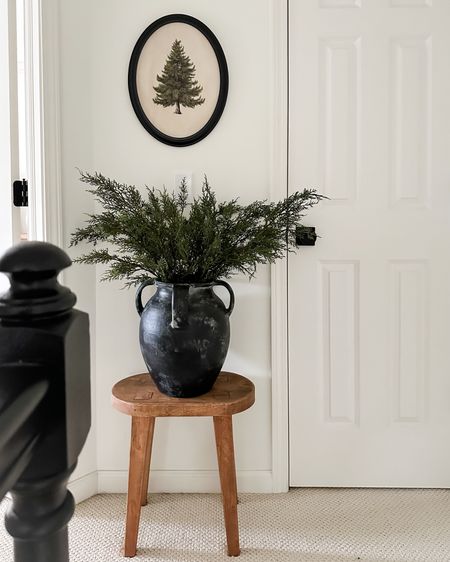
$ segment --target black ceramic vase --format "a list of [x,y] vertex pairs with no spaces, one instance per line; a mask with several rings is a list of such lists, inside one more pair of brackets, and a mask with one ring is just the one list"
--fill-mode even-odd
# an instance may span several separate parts
[[[229,284],[223,281],[193,284],[171,284],[152,280],[148,280],[141,284],[136,293],[136,308],[141,317],[140,326],[140,346],[147,368],[159,390],[166,395],[177,397],[189,397],[198,396],[209,391],[214,384],[225,360],[228,351],[230,335],[229,318],[234,306],[234,294]],[[213,287],[219,285],[226,287],[230,294],[230,303],[228,309],[214,292]],[[144,287],[156,283],[156,292],[144,307],[142,303],[142,291]]]

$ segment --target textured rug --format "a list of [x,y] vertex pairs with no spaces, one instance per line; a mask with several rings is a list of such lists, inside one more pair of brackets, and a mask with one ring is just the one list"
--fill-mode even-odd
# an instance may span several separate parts
[[[298,489],[285,494],[272,495],[252,494],[240,494],[239,514],[242,562],[347,562],[354,561],[377,562],[450,562],[450,490],[420,490]],[[220,496],[212,494],[155,494],[149,496],[149,504],[143,508],[136,560],[160,562],[204,562],[227,561]],[[124,529],[125,495],[102,493],[78,505],[70,527],[71,562],[117,562],[126,560],[119,555]],[[12,562],[12,540],[1,527],[0,532],[0,562]],[[0,506],[1,518],[10,501],[5,499]]]

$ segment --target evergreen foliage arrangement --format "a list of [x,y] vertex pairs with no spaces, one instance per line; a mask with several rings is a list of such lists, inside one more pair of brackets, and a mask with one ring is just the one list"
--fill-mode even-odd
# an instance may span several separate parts
[[164,107],[175,106],[174,113],[181,114],[180,106],[191,108],[203,104],[205,99],[200,96],[203,89],[194,78],[196,69],[189,57],[185,53],[184,48],[180,40],[176,39],[167,58],[162,74],[157,76],[158,85],[153,87],[156,93],[153,102]]
[[[147,187],[145,198],[135,186],[123,184],[97,173],[92,174],[81,172],[81,181],[91,186],[88,190],[103,207],[103,212],[89,215],[86,226],[79,228],[72,234],[71,246],[86,242],[95,245],[93,250],[75,260],[80,263],[93,264],[101,263],[109,265],[103,276],[104,280],[123,279],[126,286],[136,285],[151,277],[170,283],[188,283],[209,282],[241,272],[253,278],[257,264],[273,263],[295,247],[296,229],[300,227],[304,212],[325,197],[310,189],[294,193],[280,202],[255,201],[247,205],[240,205],[237,199],[219,203],[205,176],[201,194],[188,204],[188,191],[184,180],[175,193]],[[94,248],[99,243],[105,243],[112,248]]]

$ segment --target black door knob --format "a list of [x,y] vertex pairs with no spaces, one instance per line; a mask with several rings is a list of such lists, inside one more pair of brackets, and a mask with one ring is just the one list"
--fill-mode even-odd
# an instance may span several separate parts
[[310,227],[302,226],[297,228],[296,233],[296,244],[299,246],[314,246],[316,242],[317,236],[315,231],[315,227]]

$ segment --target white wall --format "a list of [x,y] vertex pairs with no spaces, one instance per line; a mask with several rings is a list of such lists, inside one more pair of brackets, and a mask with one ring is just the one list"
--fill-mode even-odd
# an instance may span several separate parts
[[[83,213],[92,211],[92,201],[84,194],[75,169],[95,170],[128,183],[173,187],[174,172],[178,170],[193,171],[194,191],[200,187],[202,176],[206,173],[219,198],[240,197],[243,202],[269,197],[271,114],[271,0],[230,0],[220,3],[203,0],[184,1],[180,0],[135,0],[131,3],[120,0],[64,0],[61,5],[62,113],[63,143],[63,194],[65,237],[83,221]],[[159,143],[143,129],[133,112],[127,91],[127,71],[130,54],[139,34],[155,19],[168,13],[187,13],[201,20],[213,30],[223,47],[229,67],[230,86],[227,104],[220,122],[206,139],[192,147],[174,148]],[[134,290],[120,290],[121,283],[100,283],[101,267],[95,273],[84,266],[74,265],[66,280],[78,294],[80,307],[90,311],[95,335],[97,465],[100,491],[125,491],[130,420],[112,409],[110,403],[111,386],[118,380],[133,373],[146,371],[138,345],[138,316],[134,309]],[[231,320],[231,345],[225,368],[247,375],[256,384],[256,404],[251,410],[235,417],[235,435],[238,475],[242,489],[271,491],[270,302],[270,280],[268,268],[261,268],[256,279],[249,283],[247,279],[236,278],[231,281],[236,293],[236,307]],[[218,489],[214,443],[211,422],[207,419],[157,420],[152,468],[151,488],[170,491]],[[92,439],[81,468],[87,473],[93,468]],[[70,250],[72,257],[79,251]]]

